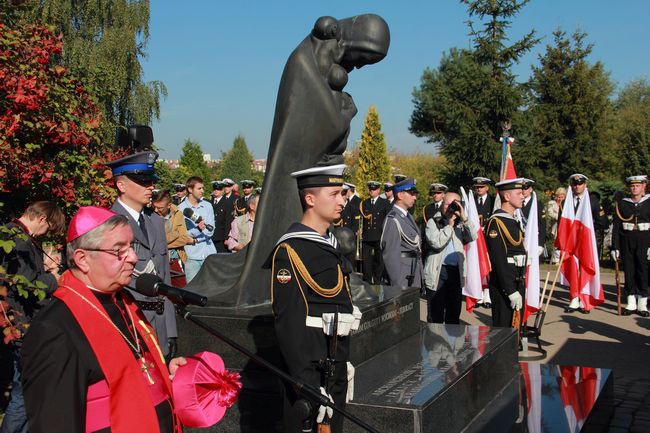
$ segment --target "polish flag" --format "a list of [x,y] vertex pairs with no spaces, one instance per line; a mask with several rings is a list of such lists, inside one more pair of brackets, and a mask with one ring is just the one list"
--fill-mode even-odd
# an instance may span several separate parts
[[527,414],[526,418],[529,433],[542,433],[542,424],[541,420],[542,408],[542,390],[540,364],[536,363],[521,362],[520,364],[525,385],[527,405]]
[[482,290],[484,286],[487,287],[487,279],[491,270],[491,266],[483,233],[479,220],[479,216],[474,199],[473,192],[469,190],[469,198],[463,188],[461,188],[461,194],[465,204],[467,216],[476,230],[476,241],[468,243],[464,246],[466,259],[465,263],[466,269],[466,275],[465,284],[462,290],[466,303],[466,310],[471,314],[475,304],[482,301]]
[[600,279],[599,261],[588,189],[586,187],[577,210],[574,210],[574,201],[572,192],[569,187],[559,223],[555,245],[565,257],[561,265],[561,284],[568,285],[571,299],[579,297],[584,305],[585,310],[590,310],[604,301],[603,291]]
[[569,432],[576,433],[581,430],[591,411],[596,401],[599,394],[601,378],[601,374],[600,369],[591,367],[565,366],[560,366],[560,377],[558,377],[561,398],[568,424]]
[[514,142],[514,137],[501,137],[502,147],[502,155],[500,177],[500,181],[511,179],[516,179],[517,177],[511,153],[511,146]]
[[532,201],[528,221],[527,219],[524,237],[525,247],[528,255],[527,266],[525,279],[526,283],[526,305],[524,306],[523,321],[525,323],[529,316],[539,310],[540,296],[540,273],[538,249],[538,211],[537,206],[536,193],[533,192],[530,199]]

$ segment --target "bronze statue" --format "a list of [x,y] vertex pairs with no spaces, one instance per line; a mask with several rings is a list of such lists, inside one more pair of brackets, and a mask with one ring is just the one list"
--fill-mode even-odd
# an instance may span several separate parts
[[365,14],[341,20],[325,16],[317,20],[312,31],[291,54],[286,64],[279,87],[264,183],[264,193],[260,198],[252,240],[247,248],[230,255],[221,254],[209,256],[197,275],[187,287],[209,297],[211,304],[239,306],[260,304],[270,300],[270,271],[262,269],[262,265],[278,239],[291,223],[300,219],[301,210],[295,183],[288,173],[318,165],[342,164],[351,122],[357,110],[352,97],[343,90],[348,81],[348,74],[354,69],[379,62],[387,55],[390,39],[389,29],[385,21],[377,15]]

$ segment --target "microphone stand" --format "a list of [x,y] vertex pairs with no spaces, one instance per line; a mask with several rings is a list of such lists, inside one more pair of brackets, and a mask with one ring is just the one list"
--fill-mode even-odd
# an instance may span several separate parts
[[241,345],[194,316],[191,312],[187,310],[185,305],[176,304],[176,312],[183,318],[193,323],[211,335],[217,338],[238,351],[250,359],[261,365],[278,377],[294,386],[296,391],[319,405],[327,406],[369,432],[374,433],[380,432],[346,410],[339,408],[318,390],[309,385],[294,378],[272,364],[247,349]]

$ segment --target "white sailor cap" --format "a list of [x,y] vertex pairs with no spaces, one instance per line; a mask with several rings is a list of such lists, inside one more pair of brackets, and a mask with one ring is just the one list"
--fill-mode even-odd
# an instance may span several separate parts
[[526,179],[522,178],[518,178],[514,179],[510,179],[504,180],[495,184],[496,190],[502,191],[518,189],[523,189]]
[[632,184],[643,183],[647,183],[648,181],[647,175],[637,175],[633,176],[630,176],[626,178],[626,184],[630,185]]
[[535,181],[531,179],[525,178],[523,180],[523,185],[524,189],[527,189],[535,185]]
[[356,185],[352,184],[353,183],[344,182],[343,187],[346,189],[356,189]]
[[442,193],[446,192],[448,188],[445,184],[439,183],[431,183],[429,187],[429,192],[432,193]]
[[474,187],[475,186],[484,186],[492,184],[492,180],[486,177],[482,177],[478,176],[472,179]]
[[336,164],[338,165],[324,166],[318,166],[298,171],[291,173],[291,176],[297,180],[298,189],[303,189],[313,187],[338,186],[342,186],[344,182],[342,176],[343,172],[345,168],[345,164]]
[[222,181],[222,183],[226,186],[234,186],[235,184],[235,183],[232,179],[228,178],[224,178]]

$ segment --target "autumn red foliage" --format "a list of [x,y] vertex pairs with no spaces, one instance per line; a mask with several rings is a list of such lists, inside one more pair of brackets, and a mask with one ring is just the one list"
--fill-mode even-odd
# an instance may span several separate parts
[[113,153],[112,146],[95,142],[101,119],[101,111],[91,93],[58,62],[63,48],[62,38],[54,34],[50,28],[39,25],[26,25],[12,29],[0,22],[0,155],[0,192],[7,212],[20,212],[26,203],[41,199],[56,200],[70,217],[81,205],[108,205],[112,200],[113,189],[108,186],[104,162],[118,156]]

